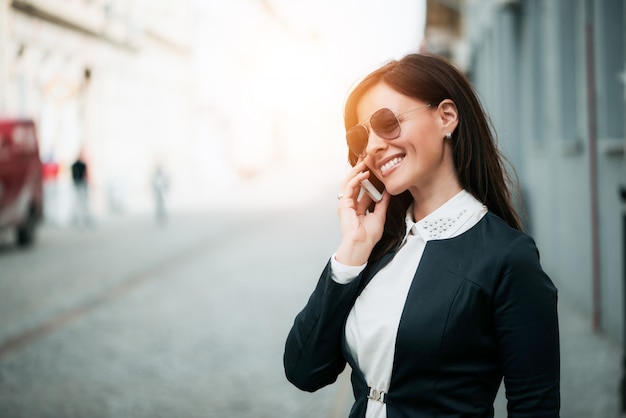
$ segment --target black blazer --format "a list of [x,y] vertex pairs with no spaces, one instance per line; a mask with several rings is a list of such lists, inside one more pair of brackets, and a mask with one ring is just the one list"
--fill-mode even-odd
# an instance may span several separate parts
[[[385,399],[388,417],[493,417],[493,403],[503,376],[505,383],[509,417],[558,417],[560,404],[560,364],[556,288],[540,266],[537,248],[530,237],[510,227],[489,211],[473,228],[454,238],[428,242],[410,288],[398,328],[390,387]],[[296,317],[285,346],[284,365],[287,379],[302,390],[314,391],[335,381],[348,362],[352,368],[352,382],[355,401],[349,417],[365,417],[368,389],[363,375],[347,349],[344,330],[346,319],[359,293],[369,281],[394,255],[388,254],[376,263],[370,263],[356,280],[344,285],[334,282],[330,277],[330,262],[325,268],[306,306]]]

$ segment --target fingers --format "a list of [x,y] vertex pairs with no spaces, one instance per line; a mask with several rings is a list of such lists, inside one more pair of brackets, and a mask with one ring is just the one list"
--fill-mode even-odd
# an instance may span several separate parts
[[383,191],[383,196],[381,200],[374,206],[374,210],[373,213],[377,216],[385,216],[388,207],[390,202],[391,196],[387,191]]
[[359,194],[360,190],[360,183],[369,175],[363,171],[367,170],[365,164],[361,162],[352,167],[346,176],[342,185],[341,193],[346,197],[356,200]]
[[364,193],[362,182],[372,176],[368,168],[363,161],[359,161],[355,166],[350,169],[345,178],[340,192],[338,196],[340,201],[338,209],[340,213],[344,210],[348,210],[348,212],[353,212],[358,216],[365,215],[370,212],[375,213],[384,218],[389,202],[390,197],[388,193],[383,193],[383,200],[375,204],[373,200],[368,193]]

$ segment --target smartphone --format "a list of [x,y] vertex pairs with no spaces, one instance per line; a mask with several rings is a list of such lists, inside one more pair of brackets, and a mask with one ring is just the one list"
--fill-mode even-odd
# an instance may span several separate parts
[[370,171],[370,175],[369,178],[361,182],[361,187],[371,198],[376,203],[382,200],[383,193],[384,189],[384,185],[381,180],[377,177]]

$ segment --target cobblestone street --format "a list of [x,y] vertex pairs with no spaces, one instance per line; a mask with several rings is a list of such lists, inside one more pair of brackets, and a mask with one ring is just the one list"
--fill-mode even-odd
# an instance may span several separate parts
[[[166,227],[158,228],[149,217],[126,218],[109,221],[92,230],[43,228],[38,245],[29,252],[21,252],[7,244],[0,249],[0,416],[5,417],[279,417],[330,417],[346,415],[347,385],[339,384],[314,394],[302,393],[285,381],[282,365],[283,344],[294,316],[304,303],[332,247],[335,226],[329,217],[315,219],[315,210],[242,213],[225,212],[174,216]],[[303,239],[297,239],[294,230],[301,230]]]

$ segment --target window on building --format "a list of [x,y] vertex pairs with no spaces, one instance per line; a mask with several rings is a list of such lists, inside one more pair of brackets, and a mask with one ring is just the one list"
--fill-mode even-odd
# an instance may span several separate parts
[[557,38],[558,65],[559,99],[559,115],[560,122],[558,126],[561,140],[565,141],[571,145],[568,149],[576,149],[575,144],[579,142],[579,136],[577,130],[577,91],[578,87],[577,82],[577,57],[576,52],[578,43],[576,27],[576,18],[577,8],[573,6],[571,0],[559,0],[557,7]]
[[524,136],[530,138],[536,146],[542,147],[545,142],[544,131],[544,110],[545,106],[544,71],[544,28],[543,24],[542,1],[538,0],[530,0],[523,3],[523,23],[522,27],[523,33],[522,42],[523,46],[522,55],[522,84],[528,87],[522,91],[524,129]]
[[597,135],[599,140],[606,139],[615,140],[624,138],[625,91],[621,75],[624,71],[624,0],[595,1],[594,20],[594,38],[596,81],[596,107]]

